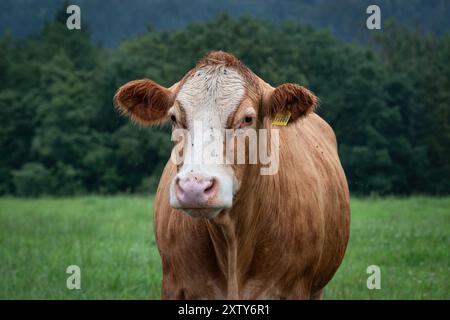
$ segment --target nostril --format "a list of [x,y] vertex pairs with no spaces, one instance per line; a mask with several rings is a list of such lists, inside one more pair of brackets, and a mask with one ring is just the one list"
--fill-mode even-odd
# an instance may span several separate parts
[[208,181],[208,185],[205,187],[204,192],[206,194],[211,193],[215,187],[216,183],[215,178],[212,178]]
[[180,179],[181,178],[177,177],[175,179],[175,186],[178,191],[183,191],[183,188],[181,186]]

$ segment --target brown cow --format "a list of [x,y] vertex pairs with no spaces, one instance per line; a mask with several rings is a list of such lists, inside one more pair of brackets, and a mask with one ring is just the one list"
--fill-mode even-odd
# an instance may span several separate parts
[[[284,84],[274,88],[262,80],[232,55],[222,52],[212,52],[206,56],[176,84],[166,88],[150,80],[136,80],[123,85],[115,95],[116,108],[140,124],[150,125],[170,120],[174,131],[185,128],[192,137],[192,141],[185,137],[175,139],[181,161],[168,161],[161,178],[157,192],[154,210],[154,230],[163,265],[162,299],[321,299],[323,289],[333,276],[342,261],[348,240],[350,215],[348,186],[337,152],[336,138],[330,126],[313,112],[318,100],[310,91],[296,84]],[[263,163],[259,160],[254,164],[248,163],[250,151],[246,152],[245,163],[206,163],[210,152],[203,146],[198,149],[198,136],[213,135],[214,129],[226,135],[234,132],[232,140],[260,129],[269,129],[268,145],[278,136],[278,161],[275,173],[262,174]],[[272,121],[277,113],[289,117],[287,112],[291,112],[288,125],[275,126]],[[239,148],[222,143],[222,153],[234,157]],[[201,162],[186,161],[198,155]],[[275,153],[275,147],[271,144],[270,153]],[[244,146],[249,149],[249,137]],[[202,129],[194,130],[198,123]]]

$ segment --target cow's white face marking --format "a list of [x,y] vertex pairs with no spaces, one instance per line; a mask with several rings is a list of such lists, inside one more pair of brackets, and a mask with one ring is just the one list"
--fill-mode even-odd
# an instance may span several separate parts
[[207,128],[213,127],[217,129],[225,127],[228,117],[238,106],[245,93],[244,79],[236,70],[226,68],[222,65],[216,65],[214,66],[209,66],[199,69],[183,86],[177,95],[177,99],[186,111],[187,118],[187,122],[191,123],[195,120],[204,122]]
[[[191,157],[193,153],[200,151],[195,148],[196,135],[201,134],[194,127],[201,125],[201,133],[204,136],[209,134],[213,135],[213,130],[225,132],[227,121],[231,114],[237,109],[245,94],[245,82],[242,76],[235,70],[228,68],[223,65],[213,65],[201,68],[190,78],[184,83],[177,96],[176,100],[185,111],[187,129],[191,135],[191,143],[184,143],[183,148],[184,158]],[[193,216],[199,216],[211,218],[218,214],[222,209],[231,207],[234,194],[239,190],[239,184],[230,165],[222,164],[194,164],[184,162],[171,184],[170,193],[170,203],[173,208],[183,208],[183,207],[176,195],[176,182],[193,176],[198,177],[215,177],[218,186],[218,190],[213,203],[208,210],[189,210],[184,207],[185,211]],[[204,160],[211,156],[204,148],[200,150]],[[174,110],[168,110],[170,114]]]

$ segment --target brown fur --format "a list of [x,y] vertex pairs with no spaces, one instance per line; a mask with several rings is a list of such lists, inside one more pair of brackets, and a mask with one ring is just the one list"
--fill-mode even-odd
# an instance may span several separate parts
[[260,95],[260,88],[258,84],[260,80],[248,67],[235,57],[228,53],[221,51],[214,51],[210,52],[198,61],[195,67],[188,72],[179,83],[179,88],[189,79],[200,69],[206,66],[211,66],[221,64],[228,68],[231,68],[239,72],[246,82],[247,96],[253,99]]
[[291,112],[291,116],[290,121],[294,121],[314,111],[317,104],[318,99],[312,92],[305,88],[296,84],[288,83],[278,86],[270,95],[269,100],[265,105],[266,107],[264,111],[265,114],[274,117],[279,112],[283,113],[287,111]]
[[[322,297],[323,288],[331,279],[342,261],[349,237],[350,210],[348,185],[338,155],[335,135],[329,125],[313,111],[318,99],[309,91],[298,85],[288,84],[273,88],[260,79],[231,55],[221,52],[207,54],[195,67],[210,63],[223,63],[242,72],[247,80],[247,101],[252,101],[259,116],[258,128],[272,128],[272,118],[276,112],[288,109],[293,113],[292,120],[289,125],[280,128],[280,160],[278,174],[270,176],[260,175],[260,165],[242,165],[234,170],[242,184],[234,200],[233,207],[223,211],[213,220],[195,219],[169,206],[169,186],[178,169],[169,161],[164,170],[157,191],[154,210],[154,223],[155,235],[162,261],[163,272],[162,299],[316,299]],[[192,69],[179,84],[192,75]]]
[[174,97],[171,91],[152,81],[153,80],[143,79],[129,82],[118,89],[114,98],[114,103],[118,111],[129,116],[138,123],[145,125],[150,125],[159,123],[165,120],[167,116],[167,111],[173,103]]
[[165,169],[157,192],[154,221],[156,239],[163,261],[163,278],[162,297],[168,299],[179,298],[196,299],[200,298],[209,299],[225,298],[240,299],[307,299],[317,297],[334,274],[340,264],[344,254],[349,234],[349,194],[344,174],[337,155],[334,135],[330,127],[314,113],[303,120],[282,129],[280,133],[281,146],[280,169],[276,176],[260,176],[258,166],[248,166],[244,174],[243,184],[236,197],[233,208],[223,212],[213,220],[195,220],[179,210],[169,208],[169,183],[177,171],[170,161]]

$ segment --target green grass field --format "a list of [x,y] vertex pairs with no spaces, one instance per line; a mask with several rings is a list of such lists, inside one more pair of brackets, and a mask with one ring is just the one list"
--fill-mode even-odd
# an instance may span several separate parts
[[[8,198],[0,199],[0,299],[136,299],[159,298],[161,274],[160,260],[152,232],[152,198],[118,196],[114,197],[87,197],[71,199],[39,199],[35,200]],[[352,214],[351,239],[343,264],[325,291],[325,299],[450,299],[450,198],[435,198],[418,197],[406,199],[387,198],[373,199],[352,199]],[[80,265],[82,275],[81,290],[67,290],[66,285],[66,268],[70,265]],[[378,265],[381,269],[381,290],[368,290],[366,268],[370,265]]]

